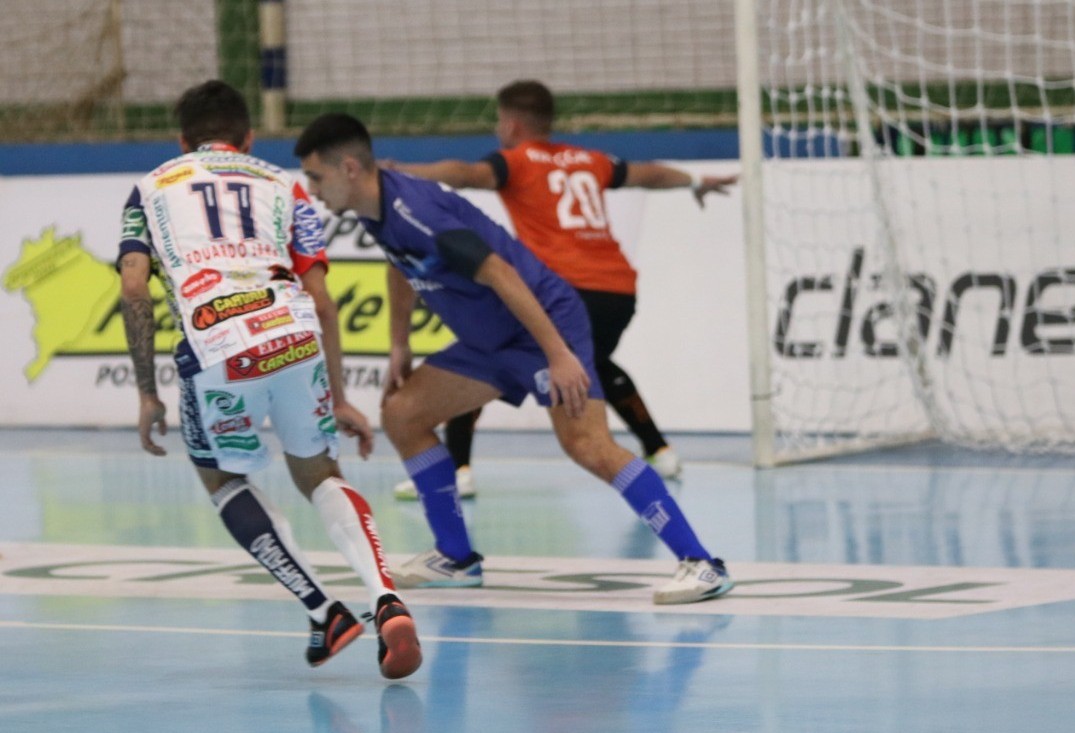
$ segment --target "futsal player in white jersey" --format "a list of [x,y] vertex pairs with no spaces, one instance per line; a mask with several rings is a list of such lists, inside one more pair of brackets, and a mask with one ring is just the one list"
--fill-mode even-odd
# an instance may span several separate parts
[[165,452],[152,438],[153,429],[165,433],[165,408],[157,393],[154,366],[155,319],[148,281],[155,274],[164,284],[171,313],[183,336],[174,353],[180,378],[181,426],[187,451],[223,522],[236,541],[303,603],[310,618],[311,637],[305,658],[314,667],[326,661],[363,632],[363,625],[322,585],[293,538],[287,519],[249,479],[248,473],[265,467],[271,456],[258,427],[269,416],[297,488],[316,506],[329,535],[370,591],[371,614],[378,633],[380,670],[389,679],[410,675],[421,664],[421,652],[413,620],[397,594],[367,501],[343,479],[337,459],[337,429],[357,439],[361,456],[370,454],[373,436],[365,416],[344,398],[337,308],[326,288],[327,258],[321,224],[301,186],[281,169],[248,154],[252,139],[249,114],[241,94],[221,81],[210,81],[186,90],[176,105],[182,155],[163,164],[136,183],[124,210],[118,264],[121,275],[123,316],[139,392],[138,428],[143,448],[155,456]]

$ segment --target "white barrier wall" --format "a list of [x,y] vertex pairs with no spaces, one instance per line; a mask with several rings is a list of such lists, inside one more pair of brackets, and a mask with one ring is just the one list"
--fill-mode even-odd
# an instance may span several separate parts
[[[136,174],[0,177],[0,337],[4,346],[0,358],[0,426],[134,426],[137,402],[118,305],[118,278],[113,267],[120,229],[120,213]],[[749,411],[741,215],[738,194],[710,197],[701,211],[686,191],[648,192],[633,190],[610,192],[609,207],[614,229],[640,271],[639,311],[617,352],[617,360],[634,378],[659,424],[668,431],[748,431]],[[382,264],[375,248],[362,247],[345,223],[329,222],[333,266],[329,287],[344,301],[341,310],[349,397],[377,423],[377,408],[386,359],[387,327]],[[530,404],[518,410],[500,404],[489,407],[482,419],[483,428],[545,428],[546,414]],[[173,423],[177,422],[177,387],[170,357],[158,357],[158,380]],[[507,221],[495,193],[470,191],[467,195],[500,222]],[[417,349],[437,349],[449,336],[425,328],[414,336]],[[730,172],[737,166],[724,162],[675,163],[698,172]],[[158,348],[166,349],[176,337],[162,305]]]

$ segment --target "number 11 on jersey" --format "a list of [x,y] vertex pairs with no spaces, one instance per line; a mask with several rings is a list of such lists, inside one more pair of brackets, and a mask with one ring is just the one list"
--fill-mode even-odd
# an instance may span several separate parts
[[[210,236],[214,240],[224,239],[223,229],[221,221],[221,211],[219,190],[217,182],[198,182],[190,184],[191,193],[200,195]],[[250,185],[242,182],[231,181],[226,183],[225,187],[234,197],[238,214],[243,240],[254,239],[256,234],[253,218],[250,191]]]

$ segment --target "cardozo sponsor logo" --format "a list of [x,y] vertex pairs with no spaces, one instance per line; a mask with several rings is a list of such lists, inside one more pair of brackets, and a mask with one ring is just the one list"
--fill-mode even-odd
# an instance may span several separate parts
[[212,269],[206,269],[198,272],[187,279],[183,284],[180,291],[182,296],[186,298],[192,298],[205,293],[221,282],[222,276],[220,272]]
[[205,330],[219,323],[234,317],[245,315],[271,306],[275,301],[275,292],[270,289],[261,289],[257,290],[218,297],[206,303],[198,306],[194,311],[192,318],[193,327],[197,330]]
[[155,181],[156,188],[160,189],[186,180],[192,177],[195,172],[193,166],[184,166],[172,171],[170,171],[158,177]]
[[294,323],[295,320],[291,312],[286,308],[281,307],[269,312],[261,314],[245,320],[249,332],[253,335],[261,334],[273,329]]
[[315,336],[311,334],[294,342],[287,339],[274,339],[275,348],[268,352],[264,351],[264,346],[248,350],[226,360],[227,377],[229,381],[238,381],[258,378],[274,372],[289,365],[310,359],[321,352]]

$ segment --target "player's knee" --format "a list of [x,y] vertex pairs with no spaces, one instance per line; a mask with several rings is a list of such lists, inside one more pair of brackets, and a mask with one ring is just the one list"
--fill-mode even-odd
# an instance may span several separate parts
[[380,417],[382,429],[388,438],[394,442],[405,428],[405,405],[401,401],[397,399],[397,395],[392,395],[385,399],[382,405]]
[[600,435],[574,434],[561,441],[562,446],[569,457],[581,467],[593,474],[604,479],[612,472],[615,461],[615,446],[610,439]]
[[381,413],[382,428],[391,441],[396,443],[397,439],[415,430],[436,427],[425,424],[429,421],[425,419],[422,404],[411,395],[404,393],[395,393],[386,398],[382,406]]

